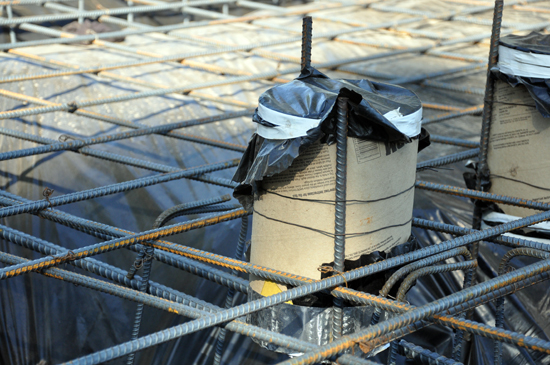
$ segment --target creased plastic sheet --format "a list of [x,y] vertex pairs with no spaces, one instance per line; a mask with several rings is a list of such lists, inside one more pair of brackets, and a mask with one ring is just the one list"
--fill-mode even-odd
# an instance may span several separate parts
[[546,118],[550,118],[550,35],[532,32],[526,36],[508,35],[500,39],[499,54],[499,64],[492,70],[497,77],[515,87],[518,85],[524,85],[535,102],[537,110]]
[[[0,364],[37,364],[43,359],[47,365],[70,360],[129,340],[136,304],[34,273],[0,281]],[[41,200],[44,187],[55,188],[55,195],[145,176],[151,172],[90,158],[68,151],[28,158],[32,163],[1,162],[2,188],[33,200]],[[174,205],[228,193],[227,189],[187,180],[146,188],[146,194],[132,192],[64,206],[60,210],[135,231],[148,229],[160,212]],[[96,147],[173,166],[190,167],[235,157],[239,154],[200,145],[175,142],[160,136]],[[164,98],[143,99],[148,103],[115,104],[90,108],[95,111],[154,125],[218,113],[228,110],[226,105],[199,101],[182,96],[171,95]],[[139,86],[105,79],[100,83],[91,76],[81,78],[65,77],[55,83],[52,79],[6,84],[3,88],[57,102],[145,90]],[[548,284],[544,283],[519,292],[504,305],[507,328],[545,339],[550,332],[550,309]],[[212,365],[217,330],[209,329],[137,353],[136,364],[172,365],[181,364]],[[61,113],[17,119],[24,131],[55,139],[67,130],[78,131],[80,137],[124,130],[111,125]],[[416,190],[414,216],[470,228],[473,205],[466,199]],[[34,216],[22,215],[1,220],[3,224],[69,248],[75,248],[99,242],[94,238]],[[461,66],[465,63],[422,54],[401,56],[357,65],[360,69],[387,74],[394,78]],[[226,290],[220,286],[157,263],[153,263],[153,280],[221,306],[225,302]],[[173,237],[169,240],[228,256],[234,254],[240,222],[233,221]],[[262,349],[249,338],[229,332],[221,363],[240,365],[272,364],[285,360],[287,356]],[[422,305],[460,289],[462,275],[454,273],[424,277],[409,293],[406,299],[414,305]],[[43,55],[67,62],[78,56],[80,65],[125,61],[129,56],[112,50],[53,45],[42,48]],[[248,117],[236,120],[192,128],[191,133],[245,145],[253,127]],[[197,79],[207,81],[215,76],[207,73],[201,77],[196,70],[187,70],[187,76],[173,65],[112,71],[125,76],[141,75],[151,82],[164,83],[178,79],[183,85]],[[437,326],[432,326],[405,339],[450,357],[453,331]],[[467,116],[429,127],[430,133],[479,140],[479,117]],[[482,96],[412,86],[422,101],[463,106],[481,104]],[[204,90],[206,94],[232,97],[250,103],[257,103],[258,95],[270,86],[263,81]],[[185,322],[184,317],[145,307],[141,334],[148,334]],[[489,243],[481,243],[480,279],[493,277],[502,256],[509,249]],[[213,65],[247,67],[255,73],[258,67],[277,67],[278,62],[254,57],[244,58],[236,54],[226,54],[209,58]],[[410,16],[363,8],[344,11],[326,10],[325,14],[362,22],[370,18],[382,22]],[[462,186],[462,164],[453,164],[450,168],[419,172],[417,178]],[[492,341],[474,335],[468,364],[485,365],[494,363]],[[176,51],[182,44],[182,39],[168,43],[163,34],[126,39],[133,47]],[[548,357],[528,350],[529,359],[514,346],[504,345],[504,364],[550,364]],[[8,65],[8,60],[2,57],[2,68],[6,74],[28,74],[46,72],[44,66],[26,60]],[[328,41],[314,40],[314,57],[331,60],[339,57],[344,45],[339,43],[332,47]],[[102,255],[98,259],[123,268],[130,268],[136,253],[120,251]],[[451,37],[467,29],[466,23],[450,26],[447,22],[419,23],[409,27],[445,31]],[[429,231],[412,229],[422,245],[437,244],[452,237]],[[421,161],[455,152],[455,147],[435,144],[418,155]],[[484,83],[484,69],[481,73],[453,79],[455,85],[481,87]],[[245,45],[248,40],[237,32],[208,27],[192,30],[199,35],[215,31],[231,40],[239,38]],[[2,151],[33,147],[34,143],[0,137]],[[42,256],[1,240],[0,250],[30,258]],[[493,304],[476,309],[474,320],[494,324]],[[531,13],[507,11],[504,19],[528,22],[536,17]],[[391,1],[400,6],[414,5],[424,10],[426,4],[437,10],[442,2],[412,1]],[[285,28],[301,30],[301,17],[277,18]],[[486,59],[487,47],[481,44],[459,50]],[[2,110],[28,107],[19,102],[3,98]],[[280,52],[299,55],[299,43],[277,47]],[[410,46],[410,39],[385,33],[397,45]],[[355,46],[356,57],[383,49]],[[530,264],[533,259],[519,258],[511,262],[517,268]],[[328,75],[334,78],[351,78],[349,74],[332,70]],[[358,33],[353,36],[377,40],[377,32],[370,31],[367,38]],[[15,121],[3,121],[2,127],[15,128]],[[385,364],[386,352],[372,358]],[[246,302],[246,296],[237,293],[236,303]],[[216,174],[230,179],[233,170]],[[492,19],[491,11],[487,11],[478,17]],[[426,110],[428,118],[442,111]],[[110,363],[126,364],[124,357]],[[259,38],[268,31],[253,31]],[[63,269],[79,271],[68,264]],[[405,364],[404,358],[398,357],[398,364]]]
[[426,130],[421,130],[422,108],[420,100],[413,92],[400,86],[366,80],[338,80],[332,79],[312,67],[306,67],[294,81],[271,88],[260,96],[253,121],[258,124],[257,131],[251,138],[233,180],[240,184],[234,192],[245,208],[249,209],[252,204],[250,197],[255,188],[256,182],[287,170],[295,159],[317,140],[329,144],[334,143],[336,123],[336,104],[339,96],[344,96],[348,98],[349,111],[348,116],[348,136],[368,140],[395,143],[409,143],[412,138],[420,138],[419,151],[429,144],[429,138]]

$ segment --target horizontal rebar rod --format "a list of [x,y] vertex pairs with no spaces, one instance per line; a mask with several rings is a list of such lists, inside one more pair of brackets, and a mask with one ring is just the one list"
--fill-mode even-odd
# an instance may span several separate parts
[[475,190],[466,189],[454,186],[433,183],[425,181],[418,181],[414,184],[416,188],[437,192],[480,200],[516,206],[526,208],[545,211],[550,210],[550,205],[546,203],[520,198],[506,196],[488,193]]
[[125,182],[113,184],[101,187],[63,195],[29,203],[16,206],[0,208],[0,217],[6,217],[29,212],[36,212],[49,207],[58,206],[109,195],[141,188],[188,177],[201,175],[208,172],[212,172],[237,166],[240,160],[230,160],[230,161],[181,170],[179,171],[140,178]]
[[[550,262],[545,261],[516,271],[463,290],[450,296],[449,300],[442,299],[412,310],[402,315],[371,327],[356,334],[344,337],[340,340],[336,340],[329,345],[322,346],[312,352],[308,352],[305,356],[284,362],[289,364],[298,363],[306,357],[306,363],[310,363],[327,358],[342,351],[344,346],[351,347],[360,341],[349,340],[369,336],[374,337],[376,327],[384,329],[388,332],[394,328],[399,328],[400,320],[406,325],[464,303],[473,298],[479,297],[494,289],[506,287],[510,284],[518,284],[524,279],[550,270]],[[278,304],[278,299],[292,292],[299,293],[298,289],[304,289],[304,286],[257,300],[185,323],[141,338],[94,353],[66,363],[67,364],[84,364],[89,365],[101,363],[125,355],[138,349],[142,349],[216,325],[230,321],[240,316],[257,311],[265,307],[269,307]],[[332,278],[315,283],[320,285],[324,283],[328,283]],[[545,342],[535,340],[537,346]],[[512,286],[510,291],[514,291],[516,286]],[[550,352],[550,344],[548,344],[548,352]],[[444,309],[436,310],[437,306]],[[501,291],[500,295],[506,294]],[[525,272],[532,269],[530,273]]]
[[[405,326],[434,315],[461,304],[473,298],[479,297],[485,294],[494,293],[499,289],[508,285],[515,284],[525,278],[535,277],[539,274],[547,272],[550,268],[550,260],[544,261],[530,265],[512,272],[459,291],[441,299],[436,300],[425,305],[414,309],[396,317],[392,318],[354,334],[345,337],[323,346],[314,352],[307,353],[302,356],[280,363],[287,365],[298,365],[311,364],[338,354],[347,349],[360,342],[367,342],[377,337],[379,337],[391,331]],[[540,346],[544,341],[539,340],[531,348],[538,351],[542,351],[550,354],[550,343],[546,342],[544,346]],[[218,315],[212,315],[213,318]],[[520,338],[517,342],[521,342]]]
[[[216,283],[247,294],[248,288],[248,281],[197,261],[182,256],[178,256],[172,253],[155,250],[154,258],[158,261],[188,272]],[[51,208],[35,213],[41,217],[90,235],[102,239],[109,239],[124,237],[137,234],[136,233],[78,217]],[[9,206],[29,202],[30,200],[5,192],[0,192],[0,204]],[[127,247],[132,251],[139,252],[142,247],[140,244]],[[166,242],[166,244],[175,245],[174,243]]]
[[160,5],[148,6],[138,6],[113,8],[102,10],[80,11],[75,11],[74,13],[56,14],[20,17],[11,19],[0,19],[0,26],[15,25],[23,23],[50,22],[65,20],[78,19],[79,17],[92,18],[96,18],[102,15],[123,15],[131,13],[148,13],[181,8],[187,6],[202,6],[233,3],[236,1],[234,0],[196,0],[183,3],[169,3]]
[[[371,299],[371,302],[368,304],[375,304],[378,302],[380,302],[380,298],[365,294],[362,293],[361,295],[367,296],[374,297],[374,303]],[[391,310],[395,311],[395,306],[396,305],[392,306],[391,301],[386,300],[382,300],[382,302],[386,301],[386,302],[390,303],[386,305],[390,308],[386,308],[384,309]],[[349,289],[344,289],[347,291],[349,291]]]
[[471,150],[460,152],[445,156],[417,163],[416,168],[418,170],[433,168],[454,163],[476,157],[479,155],[479,147]]
[[[412,225],[420,228],[442,232],[451,234],[456,236],[460,236],[474,233],[479,231],[469,228],[463,227],[417,218],[413,218]],[[539,241],[536,241],[503,235],[502,236],[487,239],[485,240],[509,247],[516,248],[524,247],[550,252],[550,245],[548,245]]]
[[0,153],[0,161],[58,151],[64,150],[77,149],[86,146],[105,143],[115,141],[153,134],[168,132],[175,129],[207,124],[225,120],[248,116],[252,114],[254,110],[246,110],[244,111],[227,113],[210,117],[166,124],[158,126],[136,129],[132,131],[120,132],[107,135],[103,135],[96,137],[75,139],[67,142],[61,142],[50,144],[44,146],[6,152]]
[[[153,133],[174,138],[199,143],[235,151],[242,152],[246,151],[246,146],[244,146],[228,142],[216,140],[200,136],[191,135],[173,130],[166,132],[155,132]],[[78,109],[74,111],[66,110],[66,112],[77,115],[101,121],[120,126],[122,126],[133,129],[139,129],[150,128],[147,125],[123,119],[102,114],[84,109]],[[55,103],[39,98],[28,96],[23,94],[1,89],[0,90],[0,95],[13,99],[26,102],[40,105],[55,106],[61,106],[61,103]],[[44,144],[48,144],[52,142],[44,142]]]
[[[127,272],[121,269],[92,258],[87,258],[80,260],[75,260],[69,261],[70,264],[80,268],[136,290],[140,289],[140,278],[128,279]],[[2,229],[0,232],[0,237],[8,241],[16,244],[22,247],[28,248],[46,255],[52,255],[60,253],[69,253],[68,249],[12,229],[8,230]],[[149,281],[148,292],[152,295],[172,300],[192,307],[210,312],[214,311],[215,307],[209,303],[176,290],[157,283],[153,281]]]

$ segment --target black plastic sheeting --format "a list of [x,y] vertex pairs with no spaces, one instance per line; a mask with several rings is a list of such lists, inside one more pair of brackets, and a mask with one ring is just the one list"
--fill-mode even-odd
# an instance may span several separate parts
[[[0,281],[0,364],[57,364],[122,343],[130,339],[136,304],[122,299],[33,273]],[[136,231],[149,229],[160,212],[174,205],[226,194],[228,189],[185,180],[145,188],[145,192],[131,192],[60,207],[63,211],[82,217],[92,217],[104,223]],[[106,163],[66,151],[37,158],[32,169],[13,176],[0,167],[3,177],[9,180],[2,188],[36,200],[43,199],[41,193],[45,185],[55,188],[56,194],[72,192],[76,179],[91,186],[99,186],[143,176],[143,171],[130,167]],[[543,283],[520,291],[506,300],[505,315],[507,328],[544,339],[550,334],[550,287]],[[216,329],[207,329],[137,353],[136,364],[173,365],[186,364],[211,365],[214,354]],[[414,217],[470,227],[473,206],[468,199],[416,190]],[[97,239],[32,215],[23,215],[0,220],[4,224],[71,249],[97,243]],[[221,286],[159,263],[153,263],[152,280],[223,307],[227,290]],[[172,241],[228,256],[234,256],[240,224],[239,220],[229,222],[171,237]],[[180,142],[153,137],[159,145],[151,144],[145,152],[149,156],[162,156],[164,162],[178,166],[182,155],[189,167],[237,156],[210,148],[194,154]],[[223,364],[272,364],[285,360],[286,356],[264,350],[247,337],[228,333],[223,358]],[[422,305],[461,289],[463,277],[458,272],[421,278],[406,298],[412,305]],[[450,357],[453,331],[439,326],[432,326],[405,339]],[[182,316],[145,307],[140,335],[149,334],[185,322]],[[481,243],[479,276],[483,279],[493,277],[506,248],[489,243]],[[550,364],[549,357],[533,351],[521,352],[517,347],[504,344],[504,364]],[[474,335],[468,365],[485,365],[494,363],[492,341]],[[126,269],[133,263],[136,254],[125,249],[97,256],[107,263]],[[449,235],[412,228],[421,246],[434,245],[453,237]],[[462,164],[453,164],[451,170],[440,170],[438,182],[461,184]],[[0,250],[28,258],[37,258],[42,256],[0,239]],[[474,320],[494,325],[494,307],[490,304],[476,309]],[[528,258],[516,258],[511,263],[516,267],[522,267],[535,261]],[[433,171],[418,172],[420,179],[436,180]],[[116,146],[134,151],[135,145],[121,143]],[[387,351],[373,358],[384,363]],[[236,303],[244,303],[247,297],[238,293]],[[125,364],[125,358],[114,360],[111,364]],[[63,265],[63,269],[82,272],[69,265]],[[230,178],[231,170],[216,174]],[[165,150],[176,151],[169,155],[163,154]],[[405,364],[401,356],[398,363]],[[430,153],[430,148],[421,153]]]
[[[535,102],[536,108],[544,118],[550,118],[550,78],[546,79],[511,75],[502,72],[496,67],[491,70],[498,78],[514,87],[518,85],[524,85]],[[507,35],[500,40],[500,44],[509,48],[516,49],[523,52],[550,55],[550,35],[542,34],[536,32],[532,32],[527,36]]]
[[[285,171],[299,155],[315,142],[319,140],[323,143],[331,144],[335,142],[336,128],[336,106],[338,97],[348,97],[348,136],[368,140],[398,143],[409,143],[411,139],[396,128],[383,114],[399,109],[402,115],[409,115],[421,109],[421,101],[413,92],[400,86],[366,80],[333,80],[309,65],[303,69],[301,75],[291,82],[271,88],[260,96],[259,103],[270,109],[289,115],[321,120],[320,125],[307,131],[307,135],[295,138],[283,139],[267,139],[255,133],[251,138],[233,180],[240,184],[235,190],[235,194],[246,209],[250,209],[252,202],[251,196],[255,190],[255,182]],[[419,151],[429,145],[429,134],[423,129],[421,135],[412,138],[420,138]],[[267,127],[277,126],[262,118],[256,109],[252,121]]]

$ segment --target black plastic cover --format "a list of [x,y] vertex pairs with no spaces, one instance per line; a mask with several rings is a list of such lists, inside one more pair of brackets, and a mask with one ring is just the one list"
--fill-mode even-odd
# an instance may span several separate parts
[[[384,115],[393,110],[399,109],[404,116],[413,113],[421,109],[421,100],[411,91],[399,86],[366,80],[333,80],[312,67],[306,67],[293,82],[273,87],[262,94],[259,99],[259,103],[276,111],[295,116],[321,120],[319,127],[310,129],[305,136],[288,139],[266,139],[255,133],[251,138],[233,179],[240,184],[235,190],[235,195],[245,207],[251,207],[253,201],[245,196],[252,196],[255,182],[285,171],[300,154],[316,141],[331,144],[335,141],[336,102],[339,96],[348,97],[348,136],[376,141],[410,143],[411,139],[396,128]],[[256,110],[252,121],[267,127],[273,127],[276,125],[263,119]],[[419,150],[429,145],[429,134],[423,129],[421,134],[415,138],[422,138]]]
[[[546,118],[550,118],[550,79],[534,78],[510,75],[500,72],[499,68],[495,67],[491,71],[501,80],[515,87],[520,84],[525,86],[535,102],[537,110]],[[550,35],[543,34],[532,31],[529,35],[522,36],[516,35],[508,35],[500,39],[500,44],[507,47],[525,52],[550,55]]]

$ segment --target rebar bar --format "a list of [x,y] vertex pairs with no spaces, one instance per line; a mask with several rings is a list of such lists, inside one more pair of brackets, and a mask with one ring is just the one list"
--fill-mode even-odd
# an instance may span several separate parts
[[[110,240],[106,242],[84,247],[74,250],[70,254],[59,254],[40,259],[34,260],[22,266],[0,269],[0,279],[4,279],[22,274],[28,271],[38,270],[58,265],[64,262],[91,256],[136,244],[153,240],[175,234],[216,224],[225,221],[239,218],[250,213],[242,209],[237,209],[227,213],[202,219],[195,220],[184,223],[172,225],[165,228],[154,229],[123,238]],[[5,231],[9,227],[1,226]],[[152,248],[157,245],[151,244]]]
[[466,140],[464,139],[457,138],[438,135],[430,134],[430,141],[436,143],[446,144],[451,145],[462,147],[473,148],[478,148],[479,146],[479,142]]
[[[543,260],[550,258],[550,253],[529,248],[517,248],[509,251],[504,255],[499,266],[498,272],[500,276],[505,273],[509,263],[514,257],[521,256],[526,256],[538,258]],[[504,305],[505,301],[504,297],[501,297],[496,300],[495,307],[496,305],[495,316],[495,328],[504,328]],[[494,341],[494,365],[502,365],[502,342],[498,341]]]
[[312,16],[307,16],[303,18],[302,33],[302,39],[301,66],[302,70],[305,68],[310,67],[311,61],[312,36]]
[[[446,264],[423,267],[415,270],[408,275],[400,286],[395,299],[404,303],[406,294],[411,287],[416,281],[420,277],[437,273],[449,272],[459,270],[467,270],[469,274],[465,275],[464,288],[469,287],[472,276],[472,269],[477,267],[477,260],[468,260],[468,261]],[[396,357],[398,350],[397,342],[393,341],[390,346],[388,358],[388,365],[396,365]],[[461,346],[457,346],[457,352]]]
[[[244,255],[244,251],[245,245],[248,229],[248,216],[242,216],[241,227],[238,242],[234,257],[238,260],[242,260]],[[214,361],[214,365],[220,365],[222,358],[223,350],[226,334],[225,328],[220,328],[217,336],[216,343]],[[225,302],[225,309],[231,308],[233,305],[235,294],[235,290],[231,289],[228,289]],[[239,273],[235,270],[231,270],[231,275],[236,275]]]
[[409,359],[413,359],[420,362],[421,364],[438,365],[463,365],[463,364],[454,360],[450,359],[438,354],[411,343],[404,340],[399,340],[399,353]]
[[[225,272],[196,261],[167,252],[159,252],[159,249],[155,253],[155,260],[183,270],[216,283],[247,294],[248,286],[248,281],[228,274]],[[136,233],[80,218],[54,209],[50,209],[37,212],[39,216],[102,239],[108,239],[125,237]],[[12,205],[30,201],[28,200],[6,192],[0,191],[0,204],[5,205]],[[141,251],[141,245],[129,246],[129,249],[137,252]]]
[[[0,26],[14,25],[24,23],[30,23],[51,22],[63,20],[68,20],[82,18],[97,18],[102,15],[121,15],[152,12],[172,9],[181,8],[181,4],[168,3],[163,5],[145,6],[123,7],[111,9],[86,11],[75,11],[71,13],[43,15],[23,17],[5,20],[6,19],[0,19]],[[235,2],[235,0],[196,0],[188,3],[189,6],[195,6],[221,4]]]
[[[128,279],[126,272],[114,266],[104,263],[93,258],[84,258],[86,259],[68,261],[70,264],[83,269],[87,271],[134,289],[139,289],[141,285],[140,279]],[[70,251],[65,248],[46,241],[12,229],[0,231],[0,236],[7,241],[14,243],[18,245],[46,255],[52,255],[62,253],[66,254]],[[211,304],[155,282],[151,282],[147,290],[150,294],[175,301],[195,308],[211,312],[215,309]]]
[[[536,279],[536,275],[550,271],[550,262],[544,261],[477,285],[413,310],[402,315],[333,342],[303,356],[286,361],[280,364],[309,364],[337,354],[346,348],[350,347],[359,342],[365,341],[377,335],[384,334],[390,331],[466,302],[471,298],[476,298],[488,293],[494,294],[498,289],[513,284],[517,284],[526,278]],[[150,347],[166,341],[192,333],[202,329],[230,321],[236,318],[262,309],[307,294],[307,286],[328,287],[333,287],[337,281],[344,281],[338,276],[322,280],[313,284],[309,284],[266,297],[226,310],[191,321],[138,339],[67,362],[66,364],[83,364],[90,365],[108,361],[142,349]],[[500,290],[497,295],[504,295],[506,291]],[[543,341],[537,341],[537,350]],[[550,352],[550,345],[547,349],[541,348],[541,350]],[[515,289],[514,285],[511,290]]]
[[419,189],[428,190],[453,195],[498,203],[516,206],[526,208],[545,211],[550,209],[550,205],[545,203],[519,198],[505,196],[483,192],[475,190],[466,189],[454,186],[433,183],[425,181],[417,181],[414,186]]
[[0,208],[0,217],[4,217],[11,216],[23,213],[36,212],[51,207],[63,205],[75,202],[113,194],[140,188],[191,176],[201,175],[205,173],[237,166],[239,160],[231,160],[231,161],[214,164],[188,169],[182,170],[175,172],[157,175],[135,179],[127,182],[113,184],[101,187],[63,195],[56,197],[15,206]]
[[[97,290],[164,310],[193,318],[199,318],[213,311],[220,311],[219,307],[209,304],[212,310],[206,311],[190,307],[184,304],[170,302],[166,300],[161,300],[141,292],[118,286],[68,271],[56,268],[49,268],[39,273],[46,275],[85,287]],[[224,326],[229,329],[238,333],[264,340],[299,351],[304,351],[314,349],[315,345],[309,343],[298,339],[256,327],[237,321],[233,321]],[[19,264],[29,260],[22,258],[2,252],[0,252],[0,262],[11,264]],[[341,364],[365,364],[358,359],[350,355],[343,355]],[[174,300],[172,296],[169,300]]]
[[[337,149],[336,156],[335,200],[334,257],[334,272],[339,273],[344,273],[346,221],[346,211],[347,167],[347,159],[348,105],[348,98],[342,97],[338,97],[337,101],[336,136]],[[334,298],[333,302],[332,327],[331,333],[333,340],[339,339],[342,335],[343,317],[343,301],[339,298]]]
[[[412,224],[417,227],[451,234],[460,236],[477,232],[477,230],[433,221],[416,218],[413,218]],[[522,247],[531,248],[547,252],[550,252],[550,247],[544,243],[539,241],[535,241],[502,235],[498,237],[486,239],[488,241],[514,248]]]
[[[545,261],[524,267],[515,271],[462,290],[446,297],[432,302],[396,317],[367,328],[354,334],[320,347],[317,351],[307,353],[302,356],[283,362],[284,365],[311,364],[329,357],[334,356],[357,343],[371,340],[376,336],[381,336],[393,330],[416,322],[429,316],[442,312],[463,302],[466,297],[479,297],[488,293],[494,293],[500,288],[509,284],[513,284],[524,278],[532,277],[550,270],[550,260]],[[536,346],[538,350],[543,350],[550,354],[550,346],[545,349]],[[497,295],[501,296],[505,293],[499,292]]]
[[417,163],[416,168],[418,172],[425,169],[435,168],[439,166],[442,166],[462,161],[478,156],[479,152],[479,147],[471,150],[455,153],[450,155],[429,160]]
[[245,111],[221,114],[213,117],[201,118],[193,120],[172,123],[164,125],[137,129],[132,131],[122,132],[90,138],[76,139],[65,142],[49,144],[44,146],[25,149],[0,153],[0,161],[40,154],[64,150],[77,149],[86,146],[104,143],[146,135],[157,133],[167,132],[176,129],[221,121],[250,115],[253,111],[249,110]]

